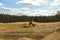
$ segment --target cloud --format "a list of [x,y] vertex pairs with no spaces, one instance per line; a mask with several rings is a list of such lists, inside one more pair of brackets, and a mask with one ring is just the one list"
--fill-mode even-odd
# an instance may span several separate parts
[[[32,12],[34,16],[47,16],[55,15],[56,11],[52,10],[47,10],[35,9],[37,10],[33,10]],[[36,15],[34,15],[34,14],[35,14]]]
[[52,6],[59,6],[60,4],[60,0],[54,0],[55,1],[50,4]]
[[30,15],[29,8],[21,7],[23,8],[10,8],[4,7],[0,7],[0,10],[6,11],[8,14],[13,15]]
[[19,8],[11,8],[4,7],[0,8],[0,10],[3,10],[8,12],[8,14],[13,15],[20,15],[18,16],[22,15],[33,16],[48,16],[55,15],[56,11],[52,10],[49,10],[45,9],[47,10],[39,9],[32,10],[30,9],[25,7]]
[[0,7],[5,6],[3,3],[0,3]]
[[47,2],[46,0],[22,0],[20,1],[19,1],[15,4],[22,5],[30,5],[35,6],[39,6],[44,3],[48,3]]
[[4,7],[0,7],[0,10],[7,11],[11,11],[11,8]]

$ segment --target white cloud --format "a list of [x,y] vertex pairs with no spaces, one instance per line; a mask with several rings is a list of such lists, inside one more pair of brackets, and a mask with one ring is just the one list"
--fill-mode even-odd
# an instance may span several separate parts
[[[36,9],[38,10],[33,10],[33,12],[32,12],[34,16],[39,16],[39,15],[44,16],[44,15],[47,16],[55,15],[56,11],[52,10],[46,10]],[[36,15],[34,15],[34,14],[35,14]]]
[[10,8],[4,7],[0,7],[0,10],[7,11],[9,13],[7,14],[14,15],[30,15],[30,14],[29,10],[31,9],[23,7],[21,8]]
[[53,2],[49,5],[55,6],[59,6],[60,4],[60,0],[54,0],[54,2]]
[[28,8],[23,7],[21,8],[9,8],[3,7],[1,8],[0,9],[1,10],[8,11],[8,14],[13,15],[21,15],[34,16],[45,16],[43,15],[48,16],[55,15],[56,11],[52,10],[43,10],[39,9],[31,10]]
[[47,2],[46,0],[23,0],[19,1],[15,4],[24,5],[29,5],[38,6],[44,3],[48,3]]
[[0,7],[2,6],[6,6],[2,3],[0,3]]
[[11,11],[11,8],[4,7],[0,7],[0,10],[7,11]]

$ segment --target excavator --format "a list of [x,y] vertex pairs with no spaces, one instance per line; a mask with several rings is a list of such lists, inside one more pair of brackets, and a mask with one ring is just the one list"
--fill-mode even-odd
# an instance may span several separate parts
[[26,21],[23,25],[24,28],[34,27],[35,25],[31,22],[33,22],[33,18],[30,18],[29,21],[29,23],[26,23]]

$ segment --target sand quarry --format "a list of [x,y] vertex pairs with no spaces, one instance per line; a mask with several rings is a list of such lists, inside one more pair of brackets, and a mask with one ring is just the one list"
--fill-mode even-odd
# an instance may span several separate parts
[[[35,27],[24,28],[23,25],[26,23],[27,25],[29,22],[0,23],[0,40],[60,40],[60,31],[59,31],[60,30],[59,28],[60,28],[60,22],[52,22],[52,23],[38,23],[38,22],[33,22],[35,24]],[[58,29],[59,29],[59,30]],[[58,31],[57,30],[58,30]]]

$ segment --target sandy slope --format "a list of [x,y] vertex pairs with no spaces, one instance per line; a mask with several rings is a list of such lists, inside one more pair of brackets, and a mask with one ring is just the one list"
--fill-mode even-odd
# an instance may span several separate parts
[[35,39],[24,37],[22,37],[17,40],[33,40]]
[[26,37],[22,37],[17,39],[15,38],[16,39],[10,38],[0,38],[0,40],[34,40],[34,39]]
[[60,30],[58,31],[57,31],[49,35],[43,39],[41,40],[60,40]]

